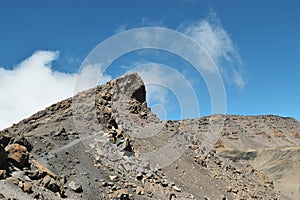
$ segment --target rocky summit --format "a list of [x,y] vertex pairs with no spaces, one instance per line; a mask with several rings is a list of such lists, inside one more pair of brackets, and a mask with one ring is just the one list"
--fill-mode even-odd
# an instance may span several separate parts
[[159,199],[169,200],[180,199],[290,199],[300,199],[300,123],[294,119],[275,116],[250,116],[216,115],[194,119],[187,119],[179,121],[162,121],[147,107],[145,86],[138,74],[132,73],[107,83],[77,94],[73,97],[59,102],[0,132],[0,199],[83,199],[87,200],[114,199],[118,200]]

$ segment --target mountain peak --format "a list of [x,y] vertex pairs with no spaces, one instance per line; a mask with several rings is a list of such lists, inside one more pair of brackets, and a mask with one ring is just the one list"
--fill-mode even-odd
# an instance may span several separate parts
[[[199,118],[174,121],[170,120],[166,121],[160,120],[147,106],[145,85],[138,73],[131,73],[77,94],[72,97],[52,105],[26,119],[0,132],[0,179],[1,195],[10,198],[12,189],[19,199],[59,199],[63,198],[76,199],[198,199],[206,198],[220,199],[286,199],[286,195],[292,198],[297,195],[295,186],[299,178],[290,174],[299,172],[298,165],[294,164],[285,165],[284,163],[299,159],[300,125],[297,121],[276,116],[258,116],[216,115]],[[282,191],[283,195],[277,191]]]

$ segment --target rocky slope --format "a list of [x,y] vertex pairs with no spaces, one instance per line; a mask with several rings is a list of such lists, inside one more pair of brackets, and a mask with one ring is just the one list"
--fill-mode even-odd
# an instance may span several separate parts
[[[222,143],[225,145],[221,148],[218,148],[217,151],[220,156],[228,158],[237,162],[251,164],[254,168],[267,174],[274,182],[275,189],[280,191],[288,197],[292,199],[300,199],[300,170],[299,166],[300,162],[300,123],[294,119],[290,118],[284,118],[276,116],[254,116],[250,117],[234,116],[228,116],[229,123],[226,124],[222,132]],[[236,142],[230,142],[229,138],[234,139]]]
[[[299,162],[300,126],[298,121],[274,116],[265,116],[251,117],[220,115],[179,121],[162,121],[147,107],[145,86],[139,76],[133,73],[112,81],[106,84],[80,93],[73,97],[53,105],[18,123],[0,132],[0,199],[155,199],[285,199],[289,198],[298,199],[300,193],[293,188],[299,185],[297,166]],[[294,179],[288,186],[287,181]]]

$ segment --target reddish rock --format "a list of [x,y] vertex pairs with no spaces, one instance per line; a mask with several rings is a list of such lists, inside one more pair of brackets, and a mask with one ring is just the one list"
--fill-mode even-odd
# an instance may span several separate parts
[[28,165],[28,161],[29,155],[26,147],[19,144],[10,144],[12,145],[8,145],[5,149],[7,153],[7,157],[12,164],[17,167],[21,169],[27,165]]

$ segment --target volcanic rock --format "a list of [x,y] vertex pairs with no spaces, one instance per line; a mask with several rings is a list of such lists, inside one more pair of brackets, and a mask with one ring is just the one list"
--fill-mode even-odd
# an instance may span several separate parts
[[5,149],[5,150],[7,153],[7,157],[12,164],[17,167],[21,169],[26,166],[28,165],[28,163],[29,155],[26,147],[19,144],[9,144]]
[[69,187],[74,191],[78,193],[80,193],[84,190],[82,190],[82,186],[79,184],[73,181],[72,180],[69,184]]
[[286,199],[299,199],[299,175],[300,123],[293,119],[270,115],[266,116],[215,115],[194,119],[188,119],[175,121],[169,120],[165,121],[160,119],[147,107],[145,86],[142,80],[135,72],[77,94],[73,97],[54,104],[24,120],[0,132],[0,174],[4,180],[0,181],[0,192],[4,198],[9,199],[13,190],[17,199],[28,197],[38,199],[61,199],[67,196],[68,199],[102,199],[106,200],[115,199],[127,200],[132,199]]

